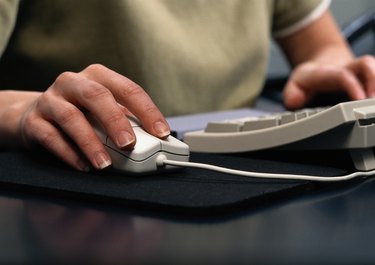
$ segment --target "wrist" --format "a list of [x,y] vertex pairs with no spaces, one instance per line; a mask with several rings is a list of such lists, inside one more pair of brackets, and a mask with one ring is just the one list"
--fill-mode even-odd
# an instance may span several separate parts
[[31,105],[40,94],[40,92],[14,91],[9,90],[7,91],[0,91],[0,146],[5,147],[11,147],[20,146],[24,144],[21,138],[21,121],[24,114],[30,107]]

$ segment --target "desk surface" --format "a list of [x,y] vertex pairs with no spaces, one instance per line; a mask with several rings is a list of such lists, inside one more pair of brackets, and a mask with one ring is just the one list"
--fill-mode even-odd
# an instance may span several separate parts
[[155,213],[137,212],[125,208],[106,205],[100,205],[13,192],[0,192],[0,262],[12,264],[47,261],[52,264],[56,261],[71,264],[71,261],[85,260],[108,264],[114,263],[129,264],[260,264],[268,263],[285,264],[321,264],[362,264],[375,262],[375,253],[373,249],[375,241],[375,206],[375,179],[368,180],[316,191],[249,212],[244,211],[231,216],[196,219],[159,215]]
[[9,264],[28,264],[32,263],[61,264],[85,264],[89,263],[102,264],[296,264],[354,264],[375,263],[375,253],[373,249],[375,241],[375,206],[375,177],[366,180],[330,186],[314,190],[254,209],[243,210],[230,215],[196,218],[181,215],[173,216],[155,212],[139,211],[121,206],[85,202],[44,195],[40,195],[0,189],[0,263]]

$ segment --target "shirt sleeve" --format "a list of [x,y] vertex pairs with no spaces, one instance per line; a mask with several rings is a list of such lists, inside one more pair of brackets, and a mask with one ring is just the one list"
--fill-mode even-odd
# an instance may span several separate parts
[[276,0],[274,6],[272,29],[273,37],[278,38],[287,36],[299,30],[308,25],[320,17],[330,6],[331,0]]
[[1,0],[0,3],[0,59],[8,43],[10,37],[15,25],[18,10],[19,2],[21,0]]

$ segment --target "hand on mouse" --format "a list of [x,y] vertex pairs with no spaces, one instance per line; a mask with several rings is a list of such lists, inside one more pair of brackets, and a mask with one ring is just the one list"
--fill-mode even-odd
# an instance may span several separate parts
[[102,169],[111,164],[111,159],[83,113],[88,112],[98,120],[116,145],[123,149],[131,148],[135,145],[136,139],[130,124],[124,113],[136,116],[141,122],[145,130],[157,137],[163,138],[169,135],[170,129],[165,119],[151,99],[142,88],[127,78],[101,65],[96,64],[90,66],[78,73],[68,72],[62,73],[50,87],[44,93],[34,92],[10,92],[16,103],[10,104],[12,111],[5,111],[3,106],[0,115],[7,115],[12,118],[12,126],[0,126],[0,134],[7,136],[17,142],[22,139],[23,144],[28,145],[36,143],[41,145],[78,170],[87,170],[92,166],[97,169]]

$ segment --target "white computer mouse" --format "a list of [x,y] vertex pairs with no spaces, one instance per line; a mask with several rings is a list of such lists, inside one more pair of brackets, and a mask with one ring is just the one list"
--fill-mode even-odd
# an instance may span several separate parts
[[135,119],[129,118],[136,136],[137,142],[133,150],[127,151],[122,150],[116,147],[104,130],[92,117],[88,117],[94,129],[109,153],[112,159],[112,168],[124,172],[138,174],[142,174],[174,169],[176,168],[172,166],[160,166],[157,160],[160,155],[164,155],[166,159],[180,161],[189,161],[189,154],[190,154],[188,145],[173,137],[174,136],[169,136],[165,139],[160,139],[146,132]]

